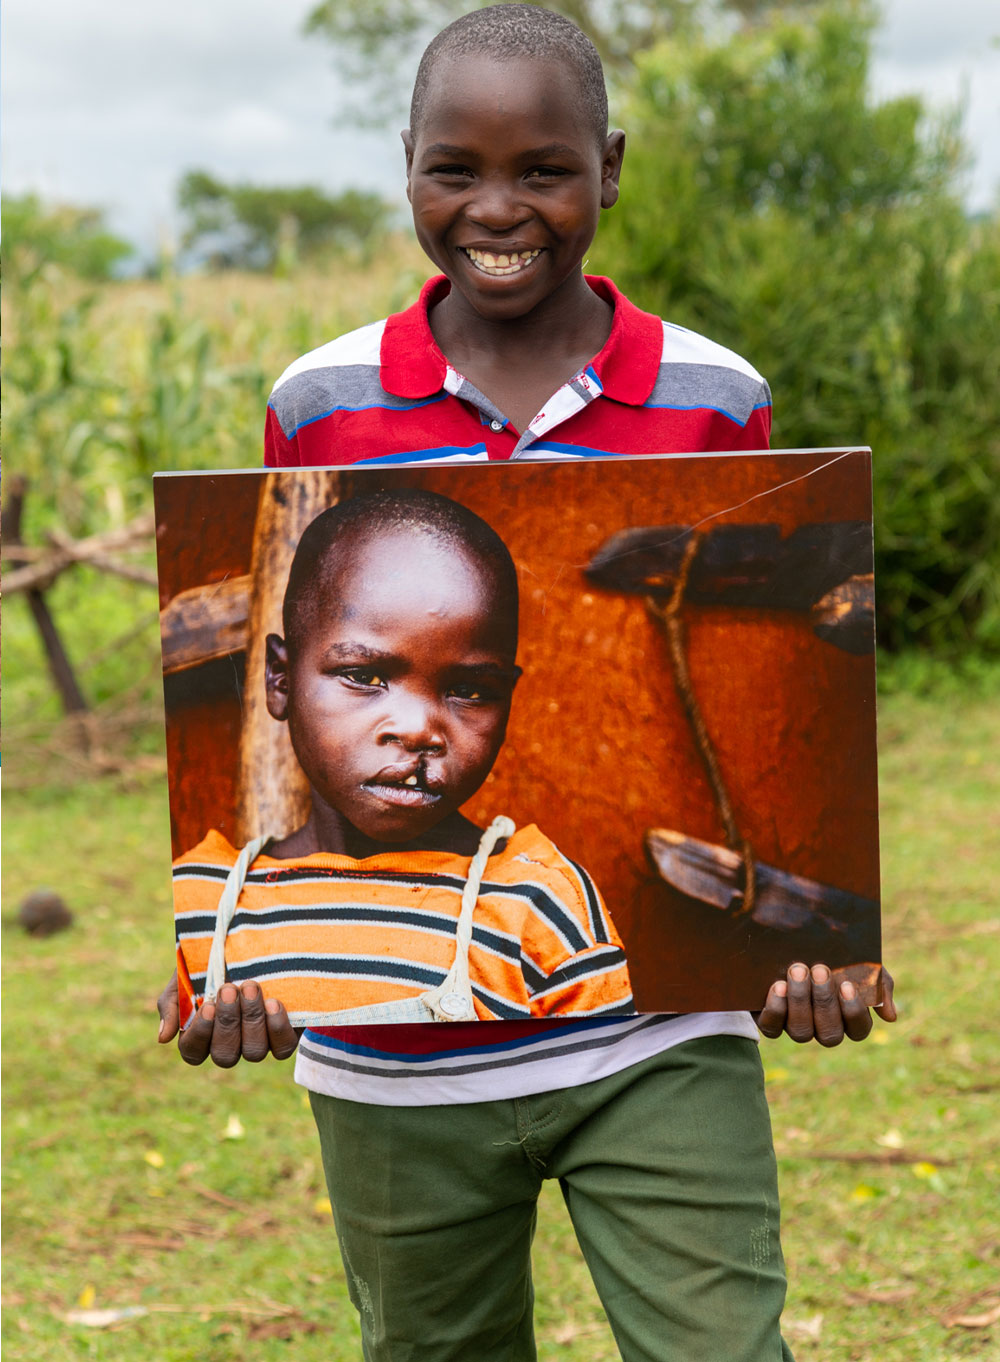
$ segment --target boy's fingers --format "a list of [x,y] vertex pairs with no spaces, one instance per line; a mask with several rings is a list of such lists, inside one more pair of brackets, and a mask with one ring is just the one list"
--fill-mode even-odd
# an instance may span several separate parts
[[844,1038],[846,1014],[842,1015],[841,1004],[829,968],[819,963],[811,970],[811,985],[813,1024],[816,1040],[825,1047],[833,1047],[840,1044]]
[[242,1050],[242,1021],[240,995],[238,990],[234,985],[227,983],[220,990],[215,1001],[215,1019],[210,1052],[213,1063],[218,1067],[229,1068],[238,1064]]
[[779,1037],[783,1032],[787,1015],[786,986],[784,980],[774,983],[768,993],[764,1008],[755,1020],[759,1030],[766,1036],[773,1039]]
[[176,969],[170,980],[157,999],[157,1008],[160,1018],[158,1039],[159,1043],[166,1043],[173,1039],[179,1029],[179,1015],[177,974]]
[[883,967],[882,971],[883,999],[882,1004],[876,1008],[879,1016],[884,1022],[895,1022],[898,1018],[893,996],[894,980],[890,973]]
[[281,1060],[288,1059],[294,1052],[298,1044],[299,1034],[290,1024],[285,1007],[277,999],[268,999],[264,1006],[270,1048],[276,1059]]
[[814,1030],[811,977],[808,969],[803,963],[796,963],[789,967],[787,975],[787,1034],[798,1043],[806,1043],[814,1038]]
[[215,1010],[213,1004],[207,1003],[202,1007],[186,1030],[179,1037],[178,1048],[182,1057],[189,1065],[201,1065],[211,1052]]
[[267,1057],[270,1048],[268,1030],[265,1014],[263,994],[258,984],[252,980],[241,985],[241,1049],[243,1059],[253,1063],[261,1062]]
[[845,1032],[852,1041],[859,1041],[865,1039],[872,1029],[873,1021],[868,1008],[857,995],[857,991],[853,983],[848,980],[840,985],[840,1008],[843,1018]]

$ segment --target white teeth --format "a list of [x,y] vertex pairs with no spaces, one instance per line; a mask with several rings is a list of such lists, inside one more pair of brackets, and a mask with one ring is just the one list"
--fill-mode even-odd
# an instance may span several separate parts
[[497,255],[471,248],[464,248],[467,256],[480,271],[496,276],[510,275],[519,272],[534,260],[540,253],[538,249]]
[[404,781],[403,784],[407,786],[415,786],[419,783],[416,774],[407,777]]

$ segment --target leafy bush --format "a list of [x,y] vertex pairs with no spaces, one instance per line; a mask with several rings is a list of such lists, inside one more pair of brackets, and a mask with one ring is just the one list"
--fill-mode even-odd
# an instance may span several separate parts
[[1000,217],[971,223],[961,209],[955,182],[963,160],[954,117],[931,122],[915,97],[873,103],[867,85],[872,20],[854,4],[832,4],[803,19],[776,15],[727,39],[694,34],[641,57],[621,118],[630,135],[621,206],[606,221],[590,261],[612,273],[638,303],[746,353],[769,379],[775,396],[774,446],[872,445],[875,456],[876,563],[880,642],[892,650],[916,643],[947,651],[1000,651],[1000,423],[996,320],[1000,298]]
[[361,247],[368,253],[384,235],[391,209],[378,195],[351,189],[331,197],[312,185],[270,187],[246,183],[227,184],[205,172],[194,170],[183,176],[178,192],[178,204],[189,222],[183,238],[186,248],[216,267],[255,269],[287,269],[326,248]]
[[134,254],[132,246],[107,230],[101,210],[70,205],[44,205],[36,194],[4,195],[2,207],[2,256],[4,277],[31,275],[48,264],[59,265],[86,279],[101,280],[111,278],[117,266]]

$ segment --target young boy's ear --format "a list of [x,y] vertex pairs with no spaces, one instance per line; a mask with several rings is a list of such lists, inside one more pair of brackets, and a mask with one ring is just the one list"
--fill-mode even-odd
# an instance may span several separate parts
[[601,203],[602,209],[609,209],[616,203],[619,195],[619,183],[625,148],[625,132],[619,129],[610,131],[605,143],[602,164],[602,182]]
[[409,128],[401,130],[401,139],[403,143],[405,151],[405,157],[407,188],[407,198],[410,199],[410,181],[412,169],[414,149],[414,142],[412,134]]
[[288,709],[289,674],[288,651],[285,641],[277,634],[268,634],[266,640],[265,678],[266,703],[269,714],[276,720],[283,721],[287,719]]

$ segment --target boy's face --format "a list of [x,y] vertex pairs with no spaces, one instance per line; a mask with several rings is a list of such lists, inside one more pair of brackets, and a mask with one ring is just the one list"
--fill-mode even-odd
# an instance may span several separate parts
[[615,131],[599,146],[574,70],[568,63],[539,59],[499,63],[479,54],[460,59],[442,58],[434,69],[417,133],[405,132],[408,190],[417,236],[425,251],[479,316],[499,321],[521,317],[576,276],[596,232],[600,211],[615,203],[625,135]]
[[515,681],[516,630],[484,567],[462,551],[417,532],[381,531],[367,541],[359,536],[331,551],[310,624],[303,624],[291,658],[281,638],[268,636],[267,703],[272,716],[289,721],[291,741],[322,814],[334,813],[368,838],[393,843],[418,839],[468,800],[486,779],[503,742]]

